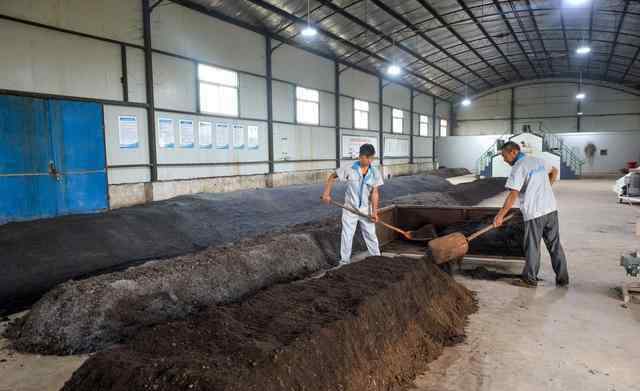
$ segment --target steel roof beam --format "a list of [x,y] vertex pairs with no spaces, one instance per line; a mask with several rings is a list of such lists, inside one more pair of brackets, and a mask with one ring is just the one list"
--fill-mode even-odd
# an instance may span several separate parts
[[[510,60],[514,63],[523,63],[527,61],[526,59],[521,59],[523,60]],[[606,61],[604,60],[595,59],[594,62],[599,63],[606,64]],[[501,58],[500,56],[495,57],[487,59],[490,61],[494,60],[497,60]],[[474,63],[470,63],[469,65],[475,65],[480,64],[480,61],[478,61]],[[614,63],[612,64],[619,65],[626,65],[626,61],[625,64],[618,63]],[[630,59],[630,57],[624,57],[620,56],[621,58]],[[539,55],[540,54],[544,53],[542,51],[538,51]],[[503,63],[498,65],[508,65]],[[614,72],[622,73],[623,72],[617,71]],[[596,53],[599,54],[607,54],[605,53]],[[436,78],[437,82],[439,78]],[[462,68],[457,68],[458,70]]]
[[620,79],[623,84],[625,80],[633,66],[633,65],[638,59],[640,55],[640,46],[636,51],[634,56],[633,57],[633,58],[627,67],[623,74],[622,78]]
[[[417,0],[434,18],[463,44],[470,50],[474,53],[475,56],[482,60],[486,65],[492,69],[495,74],[499,76],[502,80],[507,81],[505,77],[501,75],[493,65],[487,62],[481,54],[477,50],[467,43],[467,40],[460,35],[457,31],[450,26],[448,24],[444,19],[429,3],[424,0]],[[456,53],[457,56],[460,53]]]
[[564,42],[565,50],[567,53],[567,58],[568,68],[571,69],[571,57],[570,55],[568,42],[564,20],[564,15],[562,10],[560,14],[561,24],[561,29]]
[[625,1],[624,12],[620,18],[619,22],[617,26],[615,37],[613,40],[613,44],[610,51],[605,70],[604,75],[604,79],[607,80],[609,70],[609,66],[614,54],[621,29],[625,19],[626,13],[629,7],[630,1]]
[[[314,25],[317,31],[328,38],[340,43],[361,51],[371,57],[383,63],[391,64],[391,61],[376,53],[365,49],[356,44],[333,33],[319,26]],[[293,22],[300,24],[306,24],[306,20],[290,13],[287,11],[262,0],[245,0]],[[437,83],[436,83],[422,75],[406,69],[407,74],[409,74],[431,84],[436,87],[440,88],[453,94],[458,96],[457,92]],[[449,73],[445,71],[444,73]]]
[[497,1],[493,0],[494,5],[500,13],[501,18],[516,41],[517,44],[522,53],[524,54],[528,61],[528,63],[536,75],[540,78],[540,75],[537,69],[531,61],[526,52],[522,44],[518,38],[515,32],[508,19],[505,15],[502,9],[502,5]]
[[[371,32],[381,37],[393,46],[395,44],[396,47],[431,67],[464,85],[468,84],[467,83],[453,75],[445,69],[439,66],[418,53],[402,44],[398,44],[393,38],[352,14],[343,10],[343,9],[329,0],[316,0],[325,6],[338,13],[350,21]],[[358,45],[352,44],[350,40],[351,46],[362,52],[368,51],[371,53],[375,53]],[[262,2],[261,0],[247,0],[255,3],[255,1]],[[469,86],[469,89],[475,90],[473,87]]]
[[[488,85],[494,85],[473,70],[469,68],[462,62],[436,42],[423,33],[413,24],[407,19],[379,0],[371,0],[373,3],[385,12],[405,25],[424,40],[447,56],[453,61],[466,68],[479,79]],[[468,85],[468,83],[463,82],[462,85]],[[475,90],[471,86],[467,86],[471,89]]]
[[495,48],[498,52],[511,67],[520,79],[524,79],[523,75],[520,72],[514,65],[510,63],[507,57],[499,46],[482,25],[475,16],[466,4],[460,0],[456,0],[457,3],[465,12],[471,19],[479,30],[483,33],[487,40],[492,43]]

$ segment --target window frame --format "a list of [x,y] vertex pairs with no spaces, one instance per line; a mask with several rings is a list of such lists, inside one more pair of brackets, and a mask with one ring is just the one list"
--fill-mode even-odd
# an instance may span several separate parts
[[[419,127],[419,136],[424,137],[428,137],[429,135],[429,118],[431,118],[427,115],[422,114],[418,114],[419,116],[419,123],[418,121]],[[426,126],[426,131],[423,135],[422,129],[422,125],[425,124]],[[423,119],[424,117],[425,121],[423,123]]]
[[[439,137],[447,137],[449,128],[448,125],[448,119],[444,118],[439,118]],[[443,126],[443,122],[444,120],[444,125],[445,133],[443,136],[442,132]]]
[[[205,63],[197,62],[196,73],[198,83],[197,100],[197,111],[200,113],[230,117],[240,117],[240,81],[239,72],[234,70],[212,65]],[[235,89],[236,101],[235,114],[231,114],[223,112],[207,111],[203,109],[202,89],[200,85],[204,84],[220,88],[231,88]],[[221,82],[214,82],[201,79],[200,70],[201,65],[202,66],[233,73],[235,76],[236,82],[236,86]]]
[[[295,97],[295,124],[311,125],[320,126],[320,90],[304,87],[299,85],[295,85],[295,89],[294,93]],[[298,107],[299,109],[298,103],[300,102],[311,103],[317,105],[317,117],[316,122],[308,122],[302,121],[298,112]],[[297,95],[299,90],[313,91],[317,93],[317,101],[309,100],[310,99],[301,98]]]
[[[391,133],[396,134],[400,134],[404,133],[404,112],[402,109],[394,108],[392,106],[391,111]],[[395,124],[395,120],[397,119],[401,120],[400,121],[400,131],[396,131]],[[394,115],[399,112],[401,115],[399,116]]]
[[[363,130],[370,130],[369,116],[370,110],[370,103],[367,101],[362,100],[354,98],[353,101],[353,127],[354,129]],[[365,127],[361,127],[357,126],[357,120],[356,122],[357,115],[355,115],[359,112],[364,113],[366,113],[367,122]],[[356,104],[357,102],[364,103],[368,106],[366,110],[358,109]]]

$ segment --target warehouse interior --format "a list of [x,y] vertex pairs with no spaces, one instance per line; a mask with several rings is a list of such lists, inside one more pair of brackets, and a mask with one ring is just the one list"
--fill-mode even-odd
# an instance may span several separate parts
[[[640,2],[627,0],[2,0],[0,8],[0,249],[0,391],[81,390],[556,390],[638,390],[640,294]],[[570,278],[568,286],[555,280],[545,227],[537,287],[515,286],[531,257],[530,221],[524,204],[509,210],[511,222],[494,223],[509,193],[520,154],[510,163],[503,148],[514,143],[523,156],[551,170],[548,182]],[[370,208],[363,211],[349,200],[353,171],[360,174],[360,207],[368,173],[380,179],[380,205],[369,195]],[[441,260],[434,247],[453,235],[461,235],[465,251]],[[340,254],[349,213],[359,219],[349,262]],[[370,168],[362,168],[363,144],[375,149]],[[366,223],[373,227],[381,255],[373,254]],[[337,182],[327,200],[326,182],[335,175]],[[519,194],[522,200],[533,191],[526,183]],[[469,236],[485,226],[491,229],[474,239]]]

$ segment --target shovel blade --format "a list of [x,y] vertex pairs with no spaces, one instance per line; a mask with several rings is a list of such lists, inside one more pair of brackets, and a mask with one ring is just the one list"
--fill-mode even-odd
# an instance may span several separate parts
[[428,246],[434,260],[438,265],[462,257],[467,253],[469,248],[467,239],[462,233],[453,233],[448,235],[429,241]]

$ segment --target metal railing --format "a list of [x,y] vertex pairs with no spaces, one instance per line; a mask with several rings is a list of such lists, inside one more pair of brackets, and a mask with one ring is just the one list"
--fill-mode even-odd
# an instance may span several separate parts
[[[566,146],[561,138],[550,132],[540,122],[535,123],[537,130],[532,130],[530,124],[526,124],[526,131],[524,125],[520,131],[516,131],[511,137],[520,134],[530,132],[543,138],[543,151],[552,152],[560,155],[561,161],[571,168],[577,176],[582,176],[582,167],[585,162],[570,148]],[[479,175],[491,164],[493,158],[498,152],[498,141],[501,139],[497,139],[476,161],[476,174]]]
[[554,134],[545,132],[543,138],[543,150],[559,154],[562,162],[571,168],[575,175],[580,176],[582,175],[582,166],[584,165],[585,161],[579,158],[573,150],[565,145],[562,139]]
[[498,151],[498,140],[496,140],[478,159],[476,163],[476,175],[480,175],[491,163],[493,157]]

